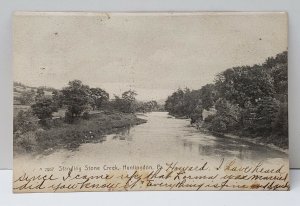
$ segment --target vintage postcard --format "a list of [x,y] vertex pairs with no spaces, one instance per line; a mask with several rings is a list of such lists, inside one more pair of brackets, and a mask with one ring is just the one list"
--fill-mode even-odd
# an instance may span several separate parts
[[14,159],[13,191],[17,193],[42,192],[117,191],[178,190],[289,190],[288,129],[288,17],[286,12],[156,12],[116,13],[86,12],[15,12],[13,19],[13,73],[14,115],[13,119]]

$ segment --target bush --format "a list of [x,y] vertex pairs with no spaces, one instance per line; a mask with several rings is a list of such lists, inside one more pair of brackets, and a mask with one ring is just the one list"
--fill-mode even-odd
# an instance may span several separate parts
[[36,137],[35,132],[31,131],[30,131],[23,134],[16,134],[15,139],[14,138],[16,146],[18,146],[20,147],[27,152],[33,151],[37,144],[36,141]]
[[88,112],[86,111],[85,111],[82,116],[83,119],[88,120],[90,117]]
[[34,98],[35,92],[33,91],[23,91],[20,96],[19,99],[20,103],[23,105],[29,105],[33,103],[34,102]]
[[[70,116],[68,113],[68,118],[70,118],[79,117],[82,113],[87,107],[90,101],[90,99],[89,95],[90,91],[89,86],[85,85],[79,80],[69,81],[68,87],[66,87],[61,90],[61,94],[62,104],[66,105],[67,107],[68,112],[72,114]],[[67,119],[69,120],[67,121],[73,121],[71,120]]]
[[33,113],[40,119],[42,124],[46,124],[46,120],[52,118],[52,114],[57,111],[57,109],[52,99],[52,98],[47,97],[43,96],[38,98],[36,103],[32,105],[31,106]]
[[227,132],[228,128],[227,127],[227,122],[224,121],[224,119],[218,116],[216,116],[216,117],[212,119],[212,124],[210,129],[213,131],[220,132]]
[[25,111],[21,110],[17,115],[18,116],[14,117],[13,124],[14,125],[13,128],[14,133],[18,131],[18,132],[22,134],[31,131],[35,131],[38,127],[38,123],[39,119],[35,116],[33,114],[31,110]]
[[65,113],[65,122],[69,123],[73,123],[74,122],[74,118],[71,112],[67,110]]
[[212,115],[208,115],[204,120],[205,123],[211,123],[215,117],[217,115],[214,114]]

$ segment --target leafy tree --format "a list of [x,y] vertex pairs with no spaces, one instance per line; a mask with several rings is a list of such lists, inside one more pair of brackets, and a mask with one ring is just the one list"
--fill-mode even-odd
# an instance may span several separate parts
[[109,94],[105,91],[100,88],[91,88],[90,91],[91,105],[93,109],[99,108],[98,109],[104,106],[104,104],[108,102],[109,98]]
[[38,101],[39,99],[44,97],[45,93],[43,88],[38,88],[36,92],[35,101]]
[[288,84],[288,55],[287,50],[283,52],[278,54],[274,57],[269,57],[263,64],[263,68],[270,73],[274,81],[274,86],[275,94],[276,98],[282,102],[287,102]]
[[213,107],[218,98],[217,90],[216,89],[214,84],[206,84],[201,88],[199,92],[200,92],[199,97],[201,99],[201,103],[204,109],[208,110],[212,107]]
[[274,82],[274,85],[275,93],[279,95],[283,95],[284,98],[281,100],[286,101],[287,101],[288,85],[288,73],[287,64],[279,64],[271,68],[271,74],[273,78]]
[[159,110],[159,106],[157,102],[153,100],[152,101],[144,102],[137,102],[136,105],[136,111],[141,112],[148,112],[157,111]]
[[126,113],[132,113],[136,112],[137,108],[138,108],[138,104],[135,97],[137,95],[135,91],[129,90],[122,93],[122,97],[120,97],[116,95],[115,96],[113,105],[114,103],[114,108],[119,111]]
[[272,97],[274,94],[273,79],[269,72],[265,70],[259,65],[255,65],[252,67],[247,66],[239,67],[235,67],[231,69],[227,69],[227,70],[218,74],[215,82],[218,93],[220,97],[232,102],[233,103],[238,105],[243,108],[245,107],[245,103],[249,101],[253,104],[255,104],[259,98],[263,97],[268,96]]
[[168,97],[165,103],[165,109],[172,115],[184,115],[185,112],[183,111],[185,110],[184,105],[184,99],[185,93],[182,89],[178,89],[177,91],[172,94],[172,95]]
[[125,110],[124,105],[123,99],[116,95],[114,95],[114,100],[112,102],[113,108],[116,110],[123,112]]
[[204,109],[208,110],[212,107],[213,107],[215,102],[217,99],[217,92],[214,85],[212,84],[207,84],[200,89],[198,90],[191,90],[187,88],[183,90],[179,89],[166,99],[165,108],[171,115],[188,117],[191,118],[191,122],[193,123],[197,121],[198,120],[202,120],[202,113]]
[[[283,103],[280,103],[279,106],[278,111],[275,115],[275,118],[273,119],[272,126],[272,132],[275,133],[280,136],[283,137],[288,137],[288,106],[287,102]],[[287,138],[286,139],[285,141],[287,142]]]
[[79,80],[74,80],[69,82],[67,87],[66,87],[61,90],[62,95],[61,93],[62,104],[66,105],[67,106],[67,110],[68,116],[72,119],[81,115],[82,112],[87,108],[89,101],[89,96],[90,90],[88,86],[87,85],[83,85],[81,81]]
[[33,113],[31,110],[25,111],[22,110],[18,112],[18,113],[15,118],[14,116],[13,123],[14,127],[13,128],[14,133],[17,132],[21,133],[22,134],[31,131],[35,131],[38,127],[38,119]]
[[39,97],[35,103],[36,104],[31,105],[31,106],[33,113],[34,114],[38,117],[43,125],[45,125],[47,119],[51,119],[52,117],[53,112],[56,112],[57,110],[57,108],[53,101],[51,97],[48,97],[42,96],[40,97]]
[[270,57],[266,59],[267,60],[263,63],[262,67],[270,69],[277,65],[283,64],[287,64],[288,62],[288,52],[286,51],[283,52],[278,54],[274,57]]
[[122,98],[126,101],[130,102],[134,102],[136,100],[135,98],[137,94],[136,92],[132,90],[129,90],[122,93]]
[[129,90],[122,93],[122,97],[123,103],[124,112],[129,113],[134,113],[136,109],[136,98],[135,98],[137,94],[135,91]]
[[257,105],[254,110],[255,114],[253,120],[253,126],[256,134],[259,135],[267,136],[271,134],[272,133],[273,125],[278,114],[279,110],[280,102],[274,98],[269,97],[265,97],[263,98],[258,100]]
[[212,119],[212,125],[211,130],[221,132],[229,132],[234,130],[238,128],[241,116],[241,110],[239,106],[235,104],[231,104],[228,100],[223,99],[219,98],[221,99],[218,99],[215,105],[215,109],[218,110]]
[[273,143],[286,149],[288,143],[287,139],[288,135],[288,111],[287,107],[288,87],[287,52],[285,51],[273,57],[269,57],[262,65],[245,66],[241,66],[228,69],[218,74],[215,79],[215,83],[206,85],[197,90],[179,89],[167,98],[165,104],[165,108],[171,115],[191,118],[191,124],[202,119],[202,113],[204,109],[208,110],[215,107],[216,113],[208,116],[205,120],[203,126],[211,130],[223,133],[230,132],[237,133],[241,135],[256,137],[264,137],[267,142]]
[[18,86],[24,88],[26,88],[26,86],[20,82],[13,82],[13,86]]
[[63,101],[62,92],[57,90],[54,90],[52,93],[52,97],[53,103],[57,108],[61,108],[63,105]]
[[21,104],[25,105],[29,105],[33,103],[34,102],[35,92],[32,90],[28,91],[26,91],[22,92],[19,98]]

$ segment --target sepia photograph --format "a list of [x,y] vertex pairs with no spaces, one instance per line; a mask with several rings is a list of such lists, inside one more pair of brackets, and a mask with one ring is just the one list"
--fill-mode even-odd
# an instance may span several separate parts
[[13,191],[17,193],[38,192],[57,192],[175,190],[289,190],[288,127],[288,15],[284,12],[132,12],[125,13],[81,12],[15,12],[13,19],[13,124],[14,163]]

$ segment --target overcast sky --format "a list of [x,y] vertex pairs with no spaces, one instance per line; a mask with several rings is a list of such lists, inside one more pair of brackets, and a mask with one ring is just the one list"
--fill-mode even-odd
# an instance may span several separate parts
[[216,74],[230,67],[242,65],[251,65],[263,62],[267,57],[275,55],[287,49],[287,16],[283,13],[217,13],[186,13],[160,14],[156,13],[140,14],[132,14],[70,13],[66,14],[60,13],[17,13],[14,18],[14,81],[18,81],[31,86],[50,86],[56,88],[61,88],[67,85],[68,81],[78,79],[92,87],[101,87],[111,94],[120,94],[126,90],[131,89],[137,91],[139,100],[148,100],[153,99],[160,100],[164,99],[178,88],[188,87],[192,89],[198,89],[208,83],[212,83]]

